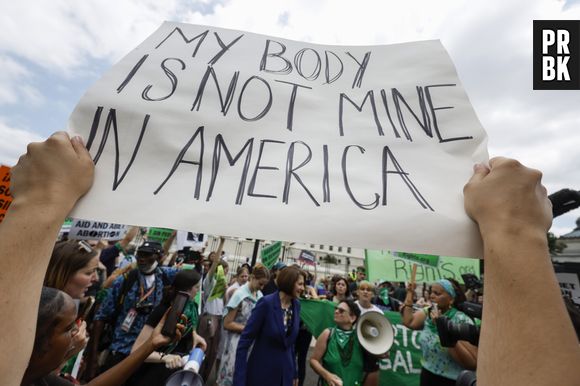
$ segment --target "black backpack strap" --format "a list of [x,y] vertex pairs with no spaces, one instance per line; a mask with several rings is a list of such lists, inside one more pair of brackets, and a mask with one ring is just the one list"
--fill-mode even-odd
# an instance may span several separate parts
[[136,281],[138,280],[138,273],[139,273],[137,268],[123,274],[124,279],[122,285],[121,290],[117,299],[116,299],[114,312],[111,318],[111,322],[114,326],[118,317],[120,313],[125,299],[128,292]]

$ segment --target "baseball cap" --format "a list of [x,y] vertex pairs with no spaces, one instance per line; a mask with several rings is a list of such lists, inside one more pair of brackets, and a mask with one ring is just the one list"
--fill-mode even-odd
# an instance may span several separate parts
[[151,253],[162,254],[163,248],[160,242],[147,240],[140,246],[139,245],[138,251],[141,252]]

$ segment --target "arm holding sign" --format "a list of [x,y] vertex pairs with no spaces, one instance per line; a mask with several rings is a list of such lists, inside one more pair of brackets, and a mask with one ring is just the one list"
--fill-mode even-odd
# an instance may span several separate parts
[[[484,245],[485,273],[485,302],[479,348],[478,371],[478,385],[574,385],[580,378],[580,349],[571,323],[565,308],[549,255],[546,234],[552,221],[551,205],[541,181],[541,172],[523,166],[518,161],[502,158],[490,159],[490,168],[480,165],[474,166],[474,175],[464,189],[466,213],[478,224]],[[542,312],[531,315],[529,311],[530,304],[542,304]]]
[[28,144],[27,153],[20,158],[17,165],[12,169],[11,188],[14,199],[4,220],[0,225],[0,260],[6,265],[2,275],[0,291],[3,299],[0,306],[0,315],[19,315],[15,318],[5,317],[0,318],[0,330],[5,332],[3,339],[3,349],[0,355],[0,384],[11,385],[20,384],[32,352],[40,294],[45,273],[60,228],[65,218],[81,196],[87,192],[93,181],[93,162],[80,137],[70,139],[67,133],[58,132],[42,143]]

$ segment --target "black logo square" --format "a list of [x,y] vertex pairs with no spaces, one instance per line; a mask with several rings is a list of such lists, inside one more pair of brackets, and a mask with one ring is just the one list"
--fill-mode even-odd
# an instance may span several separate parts
[[533,90],[580,90],[580,20],[533,20]]

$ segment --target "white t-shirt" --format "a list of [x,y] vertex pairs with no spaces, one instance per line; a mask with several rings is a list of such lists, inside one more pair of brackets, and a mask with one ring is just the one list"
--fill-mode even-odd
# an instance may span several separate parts
[[373,304],[372,303],[370,308],[363,308],[359,302],[358,300],[355,302],[361,311],[361,316],[367,312],[372,311],[376,311],[381,313],[382,315],[383,313],[383,312],[380,308]]

